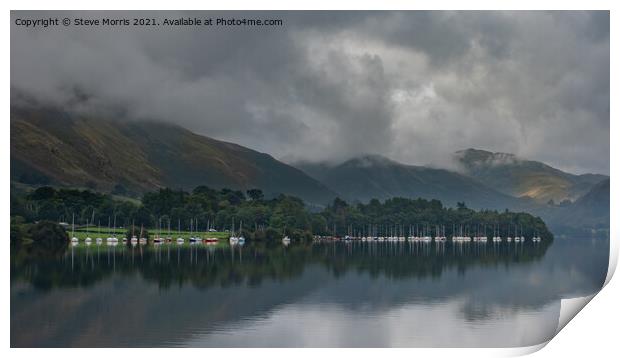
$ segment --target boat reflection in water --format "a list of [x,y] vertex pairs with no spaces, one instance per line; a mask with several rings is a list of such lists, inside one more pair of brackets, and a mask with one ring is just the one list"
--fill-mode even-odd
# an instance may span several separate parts
[[554,334],[557,325],[561,298],[588,295],[600,289],[606,274],[609,240],[557,239],[553,242],[524,242],[453,243],[449,240],[436,242],[387,241],[383,242],[256,243],[248,242],[244,245],[169,243],[141,245],[69,245],[54,249],[29,246],[14,248],[11,257],[11,347],[61,346],[65,347],[188,346],[211,347],[250,346],[254,347],[307,346],[315,347],[468,346],[501,347],[533,345],[546,341]]

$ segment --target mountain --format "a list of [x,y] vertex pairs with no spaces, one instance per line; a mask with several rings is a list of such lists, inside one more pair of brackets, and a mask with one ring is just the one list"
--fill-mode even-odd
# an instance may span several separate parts
[[582,221],[585,219],[587,220],[586,224],[590,227],[601,228],[609,228],[610,222],[610,180],[609,178],[597,184],[587,193],[581,197],[574,203],[572,208],[567,208],[568,216],[567,221],[571,222],[577,220]]
[[595,185],[591,190],[575,202],[575,206],[581,210],[585,210],[598,215],[609,215],[610,205],[610,179],[608,178]]
[[448,206],[455,206],[458,201],[464,201],[467,206],[474,208],[486,208],[503,209],[523,205],[523,201],[506,195],[486,186],[467,176],[447,170],[402,164],[378,155],[366,155],[349,160],[337,165],[306,163],[299,163],[293,164],[341,195],[346,199],[352,201],[358,200],[364,202],[373,198],[384,199],[395,197],[438,199]]
[[597,184],[589,191],[574,202],[566,202],[559,205],[548,205],[532,208],[531,213],[542,217],[552,230],[555,232],[567,234],[574,236],[609,235],[610,219],[610,179],[605,179]]
[[455,159],[465,174],[496,190],[515,197],[529,197],[540,203],[546,203],[552,200],[557,203],[567,200],[574,201],[592,189],[596,184],[609,178],[608,176],[595,174],[576,175],[567,173],[540,162],[523,159],[509,153],[496,153],[475,149],[469,149],[455,152]]
[[236,144],[224,142],[196,134],[179,126],[162,122],[106,120],[69,114],[55,109],[35,109],[11,108],[11,181],[31,184],[46,184],[85,187],[107,192],[126,191],[136,194],[163,187],[180,188],[190,190],[199,185],[205,185],[215,188],[247,189],[260,188],[269,196],[284,193],[297,196],[311,204],[322,205],[337,196],[322,184],[297,169],[278,161],[269,155],[252,150]]

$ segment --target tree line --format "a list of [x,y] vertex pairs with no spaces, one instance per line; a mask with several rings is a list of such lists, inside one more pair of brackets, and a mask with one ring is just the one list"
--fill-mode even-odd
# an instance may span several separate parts
[[191,192],[166,188],[144,194],[141,200],[131,200],[88,190],[57,188],[43,186],[29,192],[11,192],[11,216],[30,223],[43,220],[70,223],[74,220],[79,227],[87,225],[107,227],[115,218],[117,227],[128,227],[133,224],[150,228],[160,227],[165,231],[169,226],[175,231],[179,226],[183,230],[206,231],[208,227],[220,231],[232,230],[233,223],[237,232],[241,231],[246,238],[260,240],[281,238],[284,234],[297,238],[310,238],[314,235],[398,235],[408,236],[412,231],[434,234],[438,231],[449,237],[456,232],[471,235],[482,234],[491,237],[497,234],[504,236],[514,236],[516,231],[527,237],[538,235],[544,238],[553,237],[542,220],[527,213],[490,210],[474,211],[461,202],[456,208],[445,208],[439,200],[392,198],[382,202],[374,199],[367,203],[350,203],[338,198],[319,211],[310,211],[301,199],[284,194],[271,198],[266,198],[260,189],[240,190],[210,188],[206,186],[198,186]]

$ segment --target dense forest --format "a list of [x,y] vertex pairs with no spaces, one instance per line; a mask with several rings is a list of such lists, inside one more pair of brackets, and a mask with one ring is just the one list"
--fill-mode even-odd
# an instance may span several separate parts
[[337,198],[321,211],[311,212],[301,199],[283,194],[267,200],[260,189],[252,189],[245,192],[226,189],[217,190],[204,186],[197,187],[191,192],[180,190],[164,189],[144,194],[140,202],[87,190],[67,189],[44,186],[31,191],[11,191],[11,210],[12,222],[29,223],[45,220],[70,223],[74,220],[76,226],[105,226],[115,221],[117,227],[127,227],[133,224],[150,228],[167,227],[205,231],[210,228],[220,231],[231,230],[234,221],[237,231],[242,223],[243,235],[247,238],[257,240],[281,238],[284,234],[297,238],[310,238],[314,235],[374,234],[387,236],[393,234],[408,235],[411,230],[424,230],[431,236],[439,230],[450,238],[454,229],[469,235],[484,234],[491,238],[498,229],[501,236],[515,235],[515,230],[525,237],[536,235],[549,239],[553,237],[541,219],[526,213],[501,212],[488,210],[478,211],[467,208],[466,203],[459,203],[457,208],[445,208],[439,200],[392,198],[382,202],[375,199],[366,204],[352,204]]

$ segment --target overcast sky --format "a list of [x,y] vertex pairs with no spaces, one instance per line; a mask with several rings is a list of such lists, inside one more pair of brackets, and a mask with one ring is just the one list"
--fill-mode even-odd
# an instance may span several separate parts
[[[276,27],[102,28],[60,27],[34,30],[16,26],[14,19],[50,15],[46,13],[11,12],[11,93],[24,93],[44,102],[105,117],[100,113],[122,113],[128,119],[154,119],[174,122],[204,135],[233,142],[267,153],[285,161],[322,160],[338,161],[366,153],[381,154],[405,163],[447,166],[451,152],[469,147],[514,153],[527,158],[539,160],[568,171],[609,173],[609,12],[407,12],[191,13],[184,16],[284,19],[284,25]],[[54,17],[136,17],[175,18],[179,13],[58,13]]]

